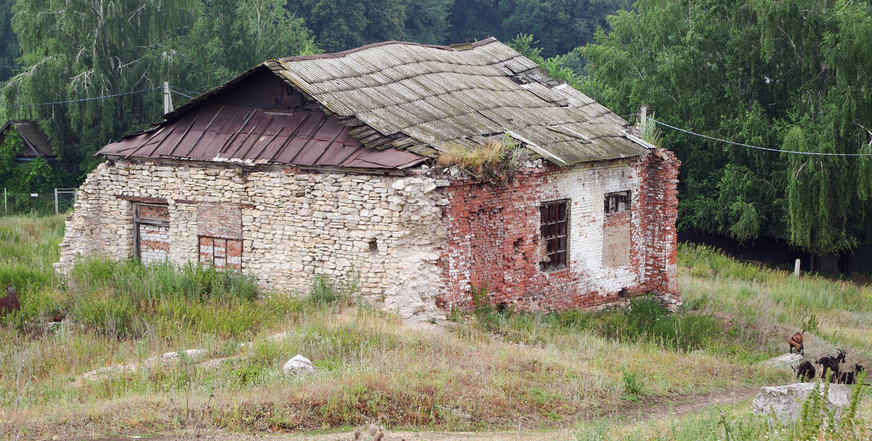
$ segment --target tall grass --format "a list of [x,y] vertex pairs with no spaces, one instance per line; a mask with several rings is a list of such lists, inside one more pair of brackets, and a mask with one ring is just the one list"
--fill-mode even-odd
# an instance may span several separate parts
[[653,298],[645,296],[632,299],[627,307],[598,312],[586,312],[575,310],[547,313],[516,312],[512,310],[496,311],[485,301],[478,300],[487,298],[487,293],[473,290],[474,313],[480,326],[489,332],[505,336],[514,341],[522,341],[528,344],[535,344],[552,339],[556,334],[574,334],[584,332],[625,343],[644,343],[671,350],[688,351],[709,348],[723,344],[741,344],[742,342],[725,341],[723,330],[716,319],[710,315],[692,311],[682,310],[675,314],[671,314]]
[[845,281],[832,280],[821,276],[805,274],[798,278],[790,272],[766,268],[758,265],[736,261],[709,247],[680,243],[678,254],[680,267],[679,282],[682,298],[688,309],[730,318],[736,337],[756,340],[763,352],[777,353],[785,349],[784,342],[789,335],[802,329],[812,332],[812,344],[805,346],[812,356],[819,356],[833,345],[853,347],[852,355],[864,361],[872,357],[872,287]]
[[[545,315],[492,310],[480,291],[475,314],[456,314],[446,330],[412,329],[395,316],[354,304],[355,277],[342,284],[317,276],[308,291],[285,295],[259,291],[250,277],[189,266],[143,266],[133,262],[85,260],[62,280],[51,273],[63,227],[58,219],[0,219],[4,249],[20,249],[16,254],[0,254],[0,271],[21,288],[22,313],[0,321],[0,431],[14,420],[35,440],[49,437],[74,438],[93,433],[136,434],[146,431],[177,432],[199,427],[252,431],[295,430],[358,425],[380,416],[388,427],[464,430],[516,428],[520,417],[525,428],[550,427],[620,407],[632,412],[654,401],[726,388],[790,381],[789,373],[748,363],[774,353],[768,344],[782,338],[756,329],[766,323],[815,322],[825,331],[834,323],[826,314],[864,314],[839,307],[814,309],[821,295],[808,291],[806,301],[762,311],[761,302],[774,302],[780,289],[793,281],[719,257],[714,251],[682,249],[681,288],[688,306],[677,314],[668,314],[650,298],[635,298],[627,309],[593,313],[570,311]],[[319,372],[311,376],[285,376],[281,366],[298,352],[311,359]],[[204,358],[155,363],[151,361],[165,352],[194,348],[206,350]],[[809,286],[858,297],[847,287],[822,280]],[[804,306],[816,317],[786,314],[788,309]],[[109,367],[119,369],[85,377],[86,372]],[[45,322],[62,316],[63,324],[50,327]]]

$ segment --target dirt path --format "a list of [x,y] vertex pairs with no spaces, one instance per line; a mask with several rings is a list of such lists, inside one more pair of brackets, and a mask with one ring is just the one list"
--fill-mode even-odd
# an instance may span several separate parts
[[[733,405],[753,398],[759,390],[759,386],[751,386],[704,394],[656,399],[637,405],[629,404],[598,415],[583,416],[582,420],[612,420],[619,424],[635,424],[652,420],[668,419],[684,415],[697,413],[713,406]],[[531,441],[572,440],[576,439],[574,431],[570,428],[547,431],[490,432],[403,432],[387,431],[382,441],[447,441],[451,440],[472,441]],[[352,433],[311,434],[297,435],[273,435],[269,434],[249,435],[217,432],[197,437],[171,437],[159,438],[160,441],[195,439],[213,441],[347,441],[355,439]],[[127,441],[131,438],[112,438],[111,441]],[[364,441],[373,439],[367,435],[359,437]],[[94,441],[110,441],[109,439]]]

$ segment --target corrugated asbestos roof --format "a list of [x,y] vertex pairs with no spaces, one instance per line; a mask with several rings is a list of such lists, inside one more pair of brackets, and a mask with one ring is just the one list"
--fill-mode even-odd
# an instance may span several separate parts
[[[629,123],[562,81],[548,77],[535,63],[493,38],[456,48],[400,42],[384,42],[344,52],[267,61],[166,115],[166,121],[147,131],[106,146],[98,154],[157,158],[161,157],[224,162],[269,163],[374,168],[406,168],[438,155],[440,150],[457,145],[473,148],[485,144],[489,138],[507,135],[539,155],[560,166],[643,155],[652,147],[631,134]],[[303,111],[281,116],[270,110],[239,106],[218,106],[211,98],[243,83],[266,68],[320,105],[327,115]]]
[[336,118],[320,112],[284,111],[251,107],[213,104],[207,103],[170,123],[109,145],[100,150],[100,154],[135,157],[185,159],[218,162],[229,162],[253,165],[271,163],[311,166],[333,166],[357,168],[404,168],[420,162],[424,159],[413,153],[393,149],[381,150],[366,148],[350,134],[350,128],[339,123]]
[[33,158],[38,157],[50,158],[54,156],[50,142],[36,123],[31,121],[21,120],[9,120],[0,130],[0,142],[2,142],[6,130],[11,127],[19,134],[24,141],[25,145],[25,150],[19,154],[19,157]]
[[493,38],[467,46],[467,50],[394,42],[385,43],[337,54],[289,58],[266,63],[270,68],[331,111],[342,117],[353,117],[382,135],[396,138],[391,145],[398,146],[407,136],[413,144],[419,144],[418,153],[436,155],[425,148],[443,149],[452,145],[477,146],[493,135],[508,134],[540,155],[559,165],[644,155],[649,147],[627,137],[628,123],[579,91],[545,75],[535,63]]

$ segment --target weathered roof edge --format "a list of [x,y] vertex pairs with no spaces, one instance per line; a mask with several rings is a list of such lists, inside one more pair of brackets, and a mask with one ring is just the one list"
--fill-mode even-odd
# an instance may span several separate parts
[[[315,103],[327,114],[338,118],[342,124],[353,128],[352,135],[366,147],[381,150],[392,148],[408,151],[424,157],[411,166],[424,161],[428,157],[433,158],[439,155],[438,147],[430,145],[403,133],[385,135],[375,128],[354,116],[343,117],[337,114],[324,103],[305,90],[281,72],[285,67],[280,63],[305,60],[339,58],[371,48],[396,44],[411,45],[449,51],[458,51],[467,50],[497,42],[496,38],[491,37],[474,43],[463,43],[451,46],[435,45],[398,41],[379,42],[340,52],[325,54],[310,55],[267,60],[247,70],[227,82],[197,96],[184,105],[164,115],[164,121],[154,123],[151,128],[123,136],[121,140],[158,130],[169,122],[182,117],[207,102],[211,97],[230,89],[241,83],[251,76],[266,68],[308,99]],[[627,123],[623,136],[629,141],[650,150],[656,147],[633,135],[634,129]],[[561,159],[549,154],[544,154],[534,143],[527,147],[535,154],[540,155],[561,166],[571,165]]]
[[[11,126],[22,139],[27,147],[30,149],[33,157],[55,158],[58,155],[55,155],[50,142],[36,122],[31,120],[8,120],[0,129],[0,136]],[[16,124],[25,124],[36,127],[47,144],[46,147],[51,151],[46,151],[40,146],[34,143],[34,141],[20,131],[15,125]]]

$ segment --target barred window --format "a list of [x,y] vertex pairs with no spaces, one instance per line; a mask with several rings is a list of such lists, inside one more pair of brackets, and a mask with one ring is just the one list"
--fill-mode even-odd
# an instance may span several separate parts
[[540,205],[541,227],[541,248],[540,267],[541,271],[550,271],[564,269],[567,265],[568,231],[568,200],[547,201]]

